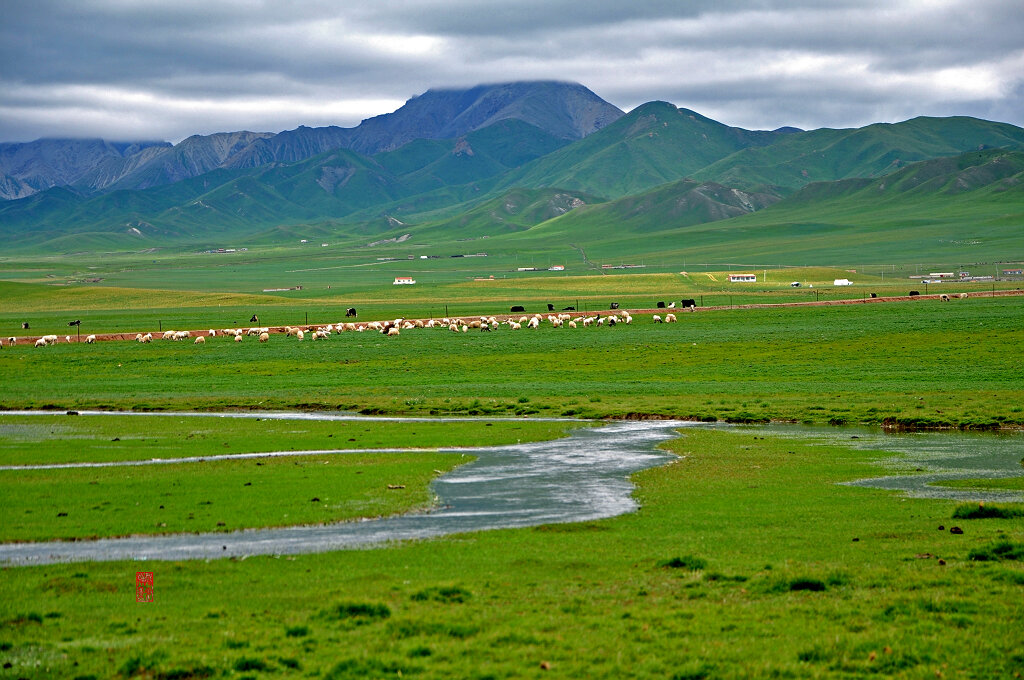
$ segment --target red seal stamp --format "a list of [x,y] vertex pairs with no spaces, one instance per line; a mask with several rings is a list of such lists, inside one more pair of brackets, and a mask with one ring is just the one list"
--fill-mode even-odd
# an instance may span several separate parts
[[136,602],[154,602],[154,572],[136,572]]

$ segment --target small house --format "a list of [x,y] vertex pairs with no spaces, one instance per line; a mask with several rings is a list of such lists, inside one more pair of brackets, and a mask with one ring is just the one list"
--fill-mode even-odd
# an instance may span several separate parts
[[849,279],[835,279],[833,286],[849,286],[853,285]]
[[412,285],[416,283],[415,279],[411,277],[396,277],[392,285]]
[[757,282],[756,274],[729,274],[729,282]]

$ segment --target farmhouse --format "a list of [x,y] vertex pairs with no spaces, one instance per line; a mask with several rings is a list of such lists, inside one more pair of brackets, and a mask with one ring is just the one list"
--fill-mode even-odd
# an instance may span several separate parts
[[416,283],[415,279],[411,277],[396,277],[392,285],[412,285]]
[[729,282],[756,282],[757,280],[755,274],[729,274]]
[[833,286],[851,286],[852,282],[848,279],[835,279]]

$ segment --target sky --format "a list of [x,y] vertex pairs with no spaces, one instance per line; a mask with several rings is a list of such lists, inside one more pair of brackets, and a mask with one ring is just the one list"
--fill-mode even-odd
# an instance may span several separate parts
[[388,113],[425,90],[524,80],[576,81],[625,111],[651,100],[667,101],[730,125],[752,129],[850,127],[922,116],[967,115],[1024,126],[1024,4],[1015,0],[431,0],[0,0],[0,141],[28,141],[42,137],[100,137],[114,141],[149,140],[179,141],[189,135],[241,130],[276,132],[304,125],[353,127],[367,117]]

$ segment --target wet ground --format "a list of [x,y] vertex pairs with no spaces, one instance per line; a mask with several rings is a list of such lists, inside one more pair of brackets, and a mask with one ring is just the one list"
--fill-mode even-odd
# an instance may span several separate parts
[[[657,444],[676,437],[678,428],[724,427],[827,444],[840,444],[879,452],[878,462],[894,474],[848,483],[854,485],[896,490],[918,497],[1024,502],[1022,492],[951,489],[932,486],[933,482],[952,479],[1024,476],[1024,433],[884,433],[875,429],[823,428],[778,425],[742,427],[671,421],[622,421],[595,428],[579,428],[568,439],[484,448],[440,450],[471,452],[477,459],[433,481],[439,507],[429,512],[380,519],[315,526],[248,530],[233,532],[0,545],[0,564],[23,565],[85,560],[174,560],[274,554],[293,554],[367,547],[384,543],[490,529],[593,520],[630,512],[636,508],[629,479],[631,473],[666,463],[673,457],[657,449]],[[198,417],[232,417],[298,419],[356,419],[362,416],[330,414],[262,414],[189,414]],[[344,454],[355,451],[332,450],[311,452],[281,452],[277,455]],[[119,464],[172,464],[176,461],[162,460]],[[437,419],[386,419],[412,421]]]

